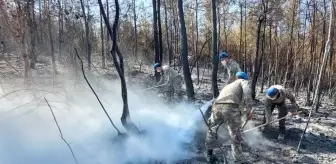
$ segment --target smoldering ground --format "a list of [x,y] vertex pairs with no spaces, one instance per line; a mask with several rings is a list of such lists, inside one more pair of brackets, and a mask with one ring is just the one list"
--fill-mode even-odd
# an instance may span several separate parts
[[[206,132],[206,128],[199,110],[194,104],[180,103],[173,107],[164,104],[154,91],[144,90],[133,85],[128,84],[128,100],[132,121],[142,130],[146,131],[146,135],[136,136],[131,136],[122,141],[116,139],[117,133],[102,110],[97,100],[83,79],[79,78],[62,78],[50,81],[52,79],[40,79],[24,89],[13,82],[3,83],[5,90],[1,92],[0,102],[1,106],[0,141],[0,163],[18,164],[27,163],[70,164],[75,162],[68,147],[62,140],[50,110],[43,98],[45,97],[49,102],[61,129],[63,136],[70,144],[79,163],[83,164],[106,163],[147,163],[151,161],[160,161],[166,163],[171,163],[196,156],[196,151],[193,143],[196,130],[201,129]],[[113,121],[120,131],[125,132],[120,121],[123,106],[119,81],[107,81],[95,78],[91,76],[89,80],[107,110]],[[209,101],[201,108],[203,113],[211,102]]]
[[[117,163],[134,162],[139,163],[157,160],[169,163],[178,160],[190,157],[193,153],[185,150],[185,144],[191,144],[196,127],[197,108],[189,104],[180,104],[173,108],[163,104],[156,96],[154,92],[144,91],[129,85],[128,91],[129,105],[132,121],[141,129],[146,130],[146,135],[139,137],[131,137],[119,144],[115,139],[117,134],[87,85],[82,79],[73,80],[65,79],[58,79],[54,86],[47,86],[40,84],[33,85],[28,89],[11,88],[7,87],[0,100],[1,106],[1,139],[1,163],[10,163],[14,164],[25,163],[75,163],[67,146],[61,139],[59,132],[44,98],[48,100],[54,112],[64,137],[71,145],[79,163]],[[119,81],[94,80],[91,76],[89,79],[112,119],[121,132],[125,132],[120,121],[123,105],[121,97]]]

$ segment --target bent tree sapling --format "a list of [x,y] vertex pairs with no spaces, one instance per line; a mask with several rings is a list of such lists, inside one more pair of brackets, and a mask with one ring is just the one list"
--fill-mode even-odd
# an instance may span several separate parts
[[[120,9],[118,0],[115,0],[116,12],[115,19],[113,25],[113,29],[112,29],[108,20],[101,0],[98,0],[100,11],[102,15],[110,37],[113,43],[112,45],[112,49],[110,53],[113,59],[114,65],[117,71],[121,81],[122,96],[123,102],[123,110],[122,114],[121,119],[122,124],[127,131],[133,133],[139,133],[139,131],[135,124],[131,121],[130,114],[128,106],[127,94],[127,90],[124,73],[124,68],[123,57],[119,49],[117,44],[116,33],[117,28],[119,19],[119,13]],[[117,59],[116,54],[118,55],[119,61],[119,63]]]

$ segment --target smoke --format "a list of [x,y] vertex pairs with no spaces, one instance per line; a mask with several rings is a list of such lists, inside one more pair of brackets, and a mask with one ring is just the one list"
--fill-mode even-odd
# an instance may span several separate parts
[[[255,130],[250,131],[243,134],[243,137],[244,139],[250,147],[261,150],[267,150],[267,148],[274,146],[269,140],[263,137],[261,131],[259,129],[255,129]],[[255,127],[252,121],[249,121],[246,125],[244,129],[246,129],[244,130],[250,129]]]
[[[1,106],[0,111],[0,163],[21,164],[25,163],[44,164],[70,164],[75,163],[70,151],[61,138],[48,106],[43,98],[48,100],[54,112],[64,137],[70,144],[80,164],[96,164],[125,163],[129,162],[144,163],[155,160],[167,163],[174,163],[174,161],[190,158],[195,155],[192,144],[194,135],[202,118],[198,110],[194,105],[182,103],[173,107],[163,104],[161,99],[153,91],[145,91],[128,84],[128,100],[132,120],[145,134],[141,136],[131,136],[125,139],[118,138],[117,133],[110,123],[90,89],[79,77],[77,80],[61,79],[56,80],[54,86],[47,86],[41,84],[50,84],[51,80],[39,79],[43,83],[31,85],[36,89],[24,90],[8,93],[19,88],[10,88],[6,86],[7,94],[3,93],[0,99]],[[125,132],[120,121],[123,106],[119,81],[99,81],[90,77],[90,81],[115,124],[121,131]],[[204,113],[207,107],[203,105],[202,109]]]

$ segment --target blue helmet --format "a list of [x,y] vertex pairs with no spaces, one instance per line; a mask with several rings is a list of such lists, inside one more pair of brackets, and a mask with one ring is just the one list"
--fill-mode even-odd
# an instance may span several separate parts
[[269,97],[275,97],[273,96],[277,95],[278,91],[278,89],[274,87],[271,87],[267,89],[266,92],[266,96]]
[[220,59],[225,58],[229,56],[228,52],[227,51],[223,51],[219,56],[219,60],[222,60]]
[[153,66],[153,67],[155,71],[157,67],[161,67],[161,64],[159,63],[155,63]]
[[244,72],[237,72],[236,75],[236,77],[240,77],[246,80],[248,80],[248,75]]

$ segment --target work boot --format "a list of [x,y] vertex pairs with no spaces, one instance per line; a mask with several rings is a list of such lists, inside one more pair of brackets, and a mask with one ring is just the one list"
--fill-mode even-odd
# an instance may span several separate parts
[[207,150],[205,155],[206,157],[207,162],[211,164],[216,162],[218,160],[216,156],[213,154],[213,150]]

